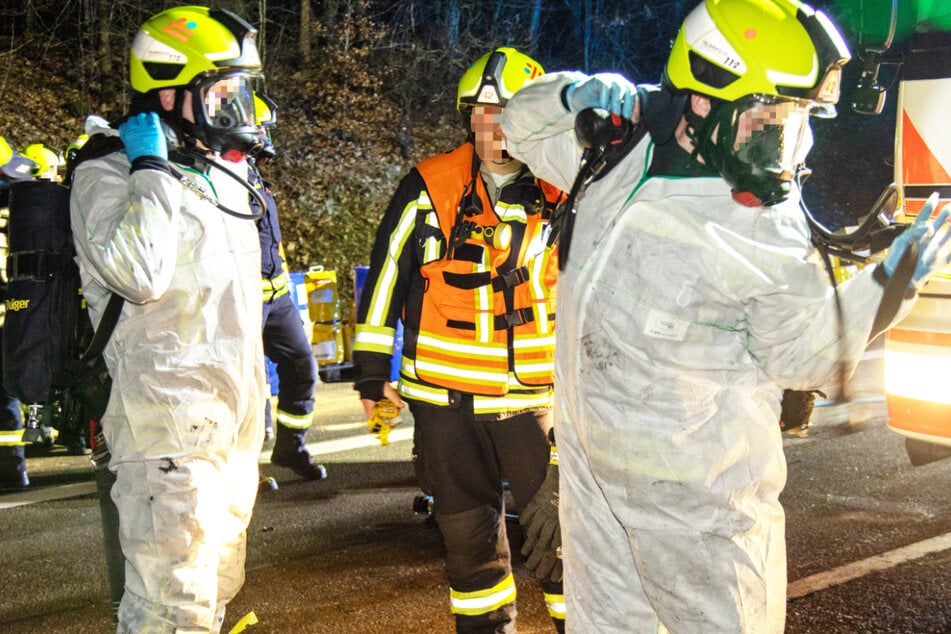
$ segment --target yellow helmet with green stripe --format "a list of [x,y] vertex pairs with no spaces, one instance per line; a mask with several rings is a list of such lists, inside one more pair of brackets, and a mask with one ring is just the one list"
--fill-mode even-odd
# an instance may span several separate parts
[[835,26],[824,14],[797,0],[704,0],[686,18],[676,38],[665,70],[664,81],[674,89],[699,93],[724,101],[733,101],[752,94],[773,95],[809,99],[818,103],[834,104],[838,101],[842,67],[850,58],[848,47]]
[[261,70],[262,64],[255,44],[257,30],[232,12],[197,6],[185,6],[166,10],[152,17],[141,26],[133,42],[130,58],[130,83],[135,92],[145,93],[157,89],[184,86],[204,73],[213,74],[229,69]]
[[465,112],[475,105],[494,105],[504,107],[515,92],[525,85],[528,81],[544,74],[544,69],[537,61],[511,47],[500,47],[481,57],[468,68],[459,82],[457,93],[457,110]]
[[[265,95],[260,58],[255,44],[257,29],[230,11],[197,6],[186,6],[166,10],[152,17],[141,26],[133,42],[130,57],[130,81],[134,91],[129,113],[157,112],[188,145],[198,141],[208,148],[230,158],[247,155],[261,143],[255,116],[254,94]],[[175,89],[175,106],[170,110],[160,102],[161,90]],[[187,94],[191,96],[191,117],[181,115]]]

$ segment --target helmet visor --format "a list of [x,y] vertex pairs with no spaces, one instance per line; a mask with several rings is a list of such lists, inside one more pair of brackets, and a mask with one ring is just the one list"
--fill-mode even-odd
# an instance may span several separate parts
[[758,95],[745,98],[736,103],[734,124],[733,155],[740,161],[757,171],[791,174],[804,162],[811,147],[812,139],[809,117],[815,105],[812,101],[763,95]]
[[205,122],[212,129],[224,131],[247,126],[256,128],[254,92],[256,87],[263,83],[261,76],[243,71],[216,75],[206,78],[198,83],[198,93]]

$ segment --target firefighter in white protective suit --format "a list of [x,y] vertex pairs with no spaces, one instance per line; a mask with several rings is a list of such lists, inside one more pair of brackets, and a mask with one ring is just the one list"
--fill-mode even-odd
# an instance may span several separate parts
[[[118,632],[219,632],[226,605],[244,583],[246,532],[258,485],[258,457],[263,439],[265,379],[261,339],[260,254],[257,230],[251,219],[245,157],[260,143],[252,94],[263,90],[255,28],[231,12],[182,6],[155,15],[141,27],[132,44],[130,80],[134,92],[128,120],[117,126],[124,150],[78,163],[72,186],[71,217],[84,291],[94,323],[98,323],[113,292],[126,300],[104,354],[113,381],[109,405],[100,423],[112,455],[109,467],[117,476],[111,494],[118,510],[120,541],[125,561],[125,589],[118,612]],[[89,148],[100,134],[115,135],[114,129],[90,130]]]
[[[930,220],[934,201],[892,245],[883,263],[868,267],[839,288],[844,317],[837,320],[834,293],[814,255],[794,176],[812,143],[808,117],[834,114],[842,65],[850,58],[844,41],[829,18],[794,0],[705,0],[688,15],[672,47],[661,86],[639,88],[617,74],[550,73],[513,96],[503,114],[503,129],[510,151],[540,177],[570,192],[583,151],[575,131],[575,115],[593,106],[639,124],[649,135],[616,144],[627,153],[589,186],[577,205],[573,232],[566,212],[553,220],[564,267],[559,279],[555,422],[561,473],[561,519],[568,632],[780,633],[784,629],[786,594],[784,514],[778,498],[787,477],[778,417],[783,389],[812,389],[837,382],[840,361],[853,369],[869,340],[908,310],[915,289],[948,262],[947,211]],[[898,298],[889,314],[877,312],[894,273]],[[913,270],[908,287],[897,270]]]

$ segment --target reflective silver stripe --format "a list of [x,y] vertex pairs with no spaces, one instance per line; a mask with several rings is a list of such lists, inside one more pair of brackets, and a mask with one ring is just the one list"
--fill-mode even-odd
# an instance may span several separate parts
[[418,201],[414,200],[405,207],[400,222],[389,237],[387,255],[385,259],[371,296],[369,309],[366,315],[365,323],[372,326],[383,326],[391,303],[394,284],[398,275],[399,265],[398,258],[408,240],[412,237],[415,227]]
[[513,343],[514,348],[518,350],[542,350],[555,346],[555,336],[553,335],[541,336],[536,335],[517,337]]
[[420,333],[417,339],[417,345],[444,350],[470,357],[484,358],[489,360],[498,359],[508,359],[508,351],[504,343],[491,346],[487,346],[476,343],[466,343],[425,333]]
[[450,588],[450,604],[452,613],[474,616],[488,613],[497,609],[504,605],[514,602],[517,594],[513,574],[509,573],[504,580],[489,589],[471,592],[460,592]]
[[401,378],[398,388],[399,395],[407,398],[425,402],[439,406],[449,406],[449,401],[448,390],[439,388],[433,388],[415,383],[412,383]]
[[545,600],[550,616],[554,618],[564,620],[566,617],[566,604],[563,594],[553,594],[545,593],[544,596]]
[[294,415],[278,409],[276,413],[277,422],[287,427],[299,430],[306,429],[311,426],[313,419],[313,413],[301,415]]
[[17,446],[26,444],[22,440],[24,431],[23,428],[18,430],[0,430],[0,446]]
[[[424,242],[424,249],[422,262],[425,264],[437,260],[442,256],[441,249],[441,240],[434,238],[427,238]],[[430,211],[426,213],[425,222],[428,226],[441,230],[439,225],[437,213]],[[423,192],[419,198],[419,209],[432,209],[431,201],[428,196],[428,192]]]
[[550,373],[554,367],[554,361],[549,362],[529,363],[518,363],[518,370],[522,376],[529,375],[543,374]]
[[481,371],[465,369],[465,366],[459,365],[450,365],[433,363],[417,359],[415,367],[425,375],[436,376],[446,379],[463,379],[470,382],[484,382],[493,384],[500,383],[504,384],[508,371],[504,369],[495,371],[488,369]]
[[537,300],[545,298],[545,290],[543,285],[544,273],[548,262],[550,251],[546,250],[543,255],[535,258],[531,263],[531,275],[530,280],[532,291],[533,305],[536,327],[540,332],[547,333],[551,332],[548,316],[546,313],[547,307],[547,302]]
[[495,211],[502,221],[507,223],[518,222],[523,224],[527,223],[527,215],[523,206],[516,204],[511,204],[499,202],[495,206]]
[[[475,311],[476,340],[481,343],[490,344],[495,331],[494,324],[493,303],[494,293],[490,292],[492,286],[486,285],[475,289],[477,305]],[[484,270],[484,267],[479,267],[480,270]]]
[[369,326],[365,324],[359,324],[356,329],[353,346],[355,351],[360,351],[377,352],[385,354],[392,354],[394,349],[394,344],[396,329],[394,328]]
[[262,293],[264,301],[272,301],[278,297],[288,293],[290,289],[289,287],[290,279],[289,274],[285,269],[279,275],[269,279],[262,279]]
[[536,394],[516,394],[510,393],[503,396],[494,397],[477,395],[473,395],[473,409],[476,414],[494,413],[498,412],[551,407],[553,399],[553,391]]

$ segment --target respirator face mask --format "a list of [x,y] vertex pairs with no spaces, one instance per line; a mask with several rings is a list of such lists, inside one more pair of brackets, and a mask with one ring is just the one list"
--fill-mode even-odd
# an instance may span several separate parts
[[787,199],[796,175],[812,147],[813,139],[809,119],[817,105],[810,100],[764,95],[751,95],[735,102],[723,103],[711,115],[715,139],[701,145],[701,154],[706,161],[718,168],[722,176],[731,186],[734,192],[747,192],[752,194],[764,205],[771,205]]
[[206,145],[212,150],[224,153],[232,150],[247,155],[261,142],[256,117],[255,94],[264,95],[263,75],[242,70],[211,75],[200,80],[192,87],[194,113],[197,125],[201,130]]
[[779,100],[775,98],[767,100],[762,97],[755,97],[749,101],[744,101],[738,111],[733,142],[733,152],[738,159],[754,168],[791,173],[804,161],[811,147],[812,137],[809,122],[811,107],[809,103],[799,100]]

